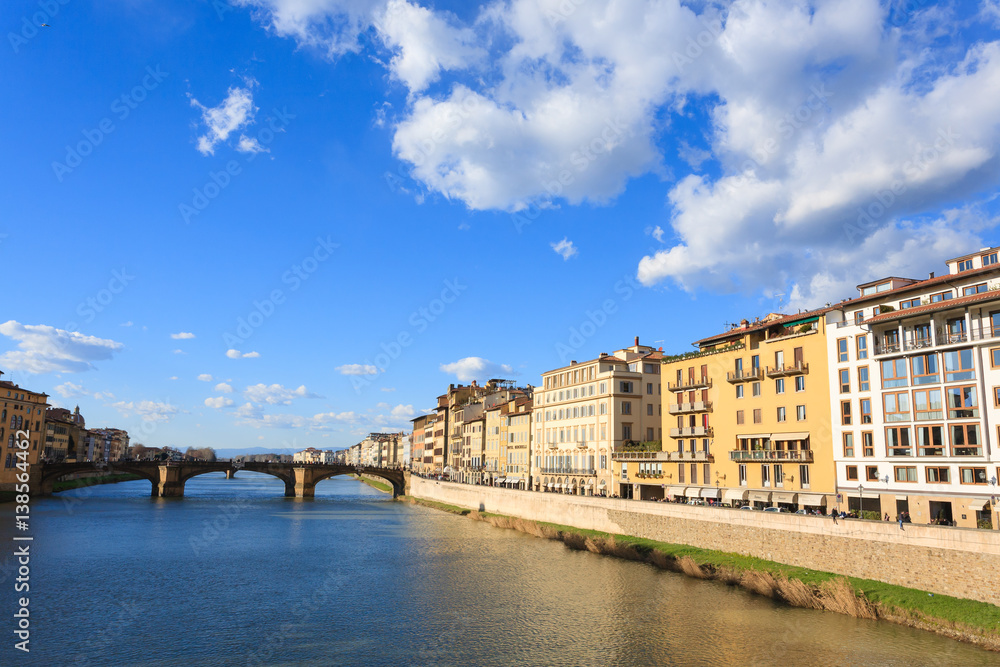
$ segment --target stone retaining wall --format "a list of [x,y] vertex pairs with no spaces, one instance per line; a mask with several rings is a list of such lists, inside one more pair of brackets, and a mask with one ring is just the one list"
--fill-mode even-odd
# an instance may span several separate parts
[[904,524],[904,531],[894,522],[840,520],[836,525],[831,518],[617,499],[584,497],[501,489],[428,480],[412,476],[410,492],[413,496],[483,511],[529,519],[735,553],[838,574],[882,581],[912,588],[1000,605],[1000,588],[995,585],[1000,568],[1000,531]]

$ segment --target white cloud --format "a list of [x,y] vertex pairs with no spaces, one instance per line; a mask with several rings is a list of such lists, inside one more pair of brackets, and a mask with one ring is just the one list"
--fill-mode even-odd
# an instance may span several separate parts
[[341,375],[374,375],[378,374],[378,370],[374,365],[352,364],[337,366],[336,369]]
[[272,405],[289,404],[296,398],[321,398],[315,394],[309,392],[303,384],[296,389],[289,389],[279,384],[265,385],[261,383],[256,385],[248,386],[243,393],[244,397],[254,403],[260,404],[264,403]]
[[179,378],[179,377],[175,375],[168,378],[168,379],[173,381],[174,380],[178,380]]
[[397,388],[391,387],[383,387],[379,389],[381,390],[379,391],[386,392],[395,392]]
[[561,256],[565,261],[578,254],[578,249],[574,246],[573,242],[564,237],[561,241],[551,243],[550,246],[555,252]]
[[247,353],[242,353],[239,351],[234,349],[230,349],[226,351],[226,356],[231,359],[250,358],[257,358],[261,356],[258,352],[254,351]]
[[481,357],[467,357],[451,363],[441,364],[439,368],[443,372],[455,375],[460,382],[468,382],[474,380],[485,380],[500,376],[513,374],[514,370],[510,365],[494,363]]
[[195,334],[188,332],[181,332],[175,333],[170,334],[171,338],[179,340],[188,339],[193,339],[196,337]]
[[132,327],[134,323],[131,321],[126,321],[128,322],[121,323],[120,326],[125,327]]
[[16,341],[18,349],[6,352],[0,356],[0,366],[35,374],[46,373],[77,373],[95,368],[93,362],[109,360],[124,347],[122,343],[55,328],[47,325],[23,325],[16,321],[10,320],[0,325],[0,333]]
[[332,57],[355,51],[359,49],[358,36],[372,24],[374,11],[385,5],[385,0],[234,0],[234,4],[254,8],[257,18],[265,23],[278,35],[293,38],[303,45],[322,50]]
[[126,418],[136,414],[142,421],[151,422],[168,422],[172,417],[178,413],[178,408],[168,402],[160,402],[147,400],[137,402],[129,401],[128,402],[122,401],[117,402],[111,405],[120,412]]
[[187,353],[181,349],[174,349],[172,353],[182,355],[187,354]]
[[241,130],[253,123],[256,109],[253,105],[253,98],[250,88],[253,84],[246,87],[229,87],[226,99],[215,107],[206,107],[192,97],[191,105],[201,111],[202,121],[206,127],[207,132],[198,138],[198,150],[204,155],[213,155],[216,147],[220,143],[226,141],[231,133]]
[[221,393],[232,393],[233,389],[231,385],[227,383],[223,382],[216,385],[214,390]]
[[250,154],[264,153],[268,153],[271,151],[260,144],[256,138],[248,137],[245,135],[241,135],[237,143],[236,148],[239,152]]
[[207,398],[205,399],[204,404],[208,407],[219,409],[231,406],[235,403],[231,398],[219,396],[221,397]]
[[87,390],[82,386],[68,381],[55,387],[54,390],[64,398],[87,397],[102,401],[114,398],[112,392],[92,392]]
[[654,227],[646,227],[645,233],[653,237],[657,242],[663,243],[665,231],[658,225]]
[[214,379],[212,375],[210,374],[202,374],[198,375],[197,380],[205,382],[210,382]]
[[407,419],[413,417],[415,414],[415,410],[412,404],[406,405],[400,404],[394,407],[393,407],[390,413],[391,417],[398,419],[406,418]]

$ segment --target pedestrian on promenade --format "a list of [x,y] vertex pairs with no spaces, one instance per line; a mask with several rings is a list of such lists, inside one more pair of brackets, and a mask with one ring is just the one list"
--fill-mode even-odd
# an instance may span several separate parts
[[837,514],[837,510],[835,509],[831,514],[834,524],[837,525],[838,523]]
[[901,514],[897,517],[899,525],[899,526],[901,530],[904,530],[903,526],[904,520],[903,515]]
[[884,521],[888,522],[890,519],[888,513],[886,512],[884,516]]

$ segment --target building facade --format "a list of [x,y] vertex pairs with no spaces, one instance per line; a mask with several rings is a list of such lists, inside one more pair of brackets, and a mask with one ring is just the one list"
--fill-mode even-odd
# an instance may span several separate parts
[[[0,470],[0,490],[13,491],[17,483],[17,474],[22,471],[16,466],[21,460],[30,466],[38,463],[43,458],[45,438],[45,417],[48,406],[46,394],[30,391],[8,381],[0,381],[0,441],[3,445],[3,466]],[[19,458],[17,453],[24,451],[17,445],[26,439],[28,444],[27,456]]]

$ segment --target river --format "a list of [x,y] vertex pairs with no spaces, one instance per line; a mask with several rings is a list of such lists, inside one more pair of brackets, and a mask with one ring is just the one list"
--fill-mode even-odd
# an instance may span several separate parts
[[4,624],[0,664],[201,666],[206,665],[622,665],[998,665],[999,655],[913,629],[817,611],[789,608],[717,582],[695,580],[649,566],[571,550],[558,542],[540,539],[434,510],[391,501],[387,495],[348,478],[320,482],[315,500],[283,499],[283,482],[268,476],[241,471],[233,481],[214,473],[189,480],[184,499],[151,499],[147,480],[92,487],[32,500],[31,653],[13,650],[13,575],[10,569],[13,505],[0,505],[0,527]]

